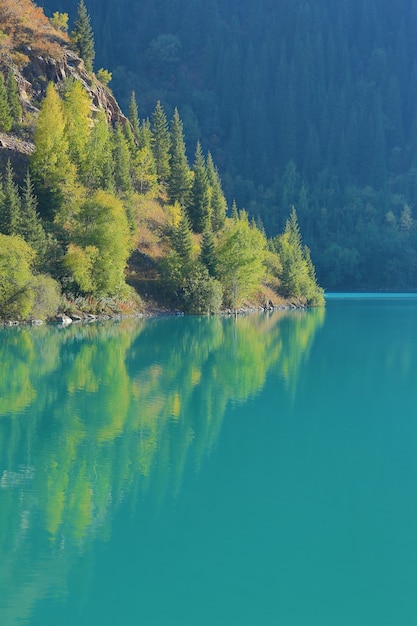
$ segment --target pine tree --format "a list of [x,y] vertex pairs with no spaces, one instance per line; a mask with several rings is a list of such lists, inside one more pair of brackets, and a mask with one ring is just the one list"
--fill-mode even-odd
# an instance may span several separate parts
[[152,149],[154,156],[158,179],[161,184],[165,184],[168,180],[170,172],[170,167],[169,162],[170,158],[169,153],[171,141],[168,128],[168,124],[164,110],[159,100],[152,115],[151,132],[152,130]]
[[194,175],[191,194],[191,200],[188,207],[188,211],[193,230],[197,233],[201,233],[209,226],[210,220],[209,184],[206,170],[205,161],[200,142],[197,143],[193,169]]
[[200,259],[203,264],[207,269],[211,276],[216,276],[216,257],[215,244],[213,232],[209,227],[203,231]]
[[139,141],[140,135],[140,124],[138,110],[134,90],[131,95],[129,106],[129,111],[128,118],[132,127],[134,136],[137,142]]
[[183,266],[189,266],[192,260],[192,255],[193,245],[190,222],[187,213],[182,207],[180,220],[178,225],[175,229],[173,235],[173,247],[180,257],[183,264]]
[[182,206],[186,206],[189,200],[191,187],[191,175],[186,156],[186,148],[183,133],[183,125],[176,107],[172,120],[170,129],[171,135],[170,158],[170,173],[168,181],[169,189],[169,199],[173,205],[176,201]]
[[0,130],[7,132],[11,130],[13,122],[6,88],[5,86],[3,74],[0,73]]
[[37,199],[34,193],[33,186],[28,169],[21,192],[21,210],[19,224],[17,231],[25,240],[38,254],[41,258],[46,251],[46,236],[41,221],[37,212]]
[[139,127],[138,148],[142,148],[146,147],[152,150],[153,138],[151,127],[151,124],[148,118],[143,120]]
[[92,72],[95,55],[94,42],[94,37],[89,15],[85,5],[84,0],[80,0],[77,13],[77,18],[74,25],[74,29],[71,35],[73,41],[76,45],[79,53],[84,62],[87,71]]
[[3,191],[0,208],[0,232],[6,235],[14,235],[18,234],[21,206],[20,198],[18,188],[14,180],[14,173],[9,159],[7,162],[3,184]]
[[136,142],[132,128],[132,127],[128,120],[123,126],[123,131],[129,150],[131,156],[133,159],[136,149],[137,149]]
[[132,181],[130,171],[130,156],[128,144],[123,131],[122,125],[118,123],[114,132],[113,145],[114,178],[116,190],[120,193],[126,193],[128,194],[132,192]]
[[22,118],[22,107],[20,101],[18,88],[15,75],[12,69],[9,69],[7,80],[7,94],[11,115],[14,122],[20,122]]
[[206,169],[209,183],[210,197],[210,203],[211,223],[213,231],[216,232],[224,226],[227,209],[227,203],[222,190],[220,178],[217,169],[214,164],[210,151],[208,154]]

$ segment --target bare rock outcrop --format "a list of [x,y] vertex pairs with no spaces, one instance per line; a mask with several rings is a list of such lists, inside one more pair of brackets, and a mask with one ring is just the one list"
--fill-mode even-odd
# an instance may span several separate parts
[[29,58],[29,62],[23,69],[20,76],[16,76],[20,91],[22,101],[36,102],[40,103],[44,96],[47,84],[52,81],[59,90],[67,78],[72,77],[81,82],[91,98],[94,109],[102,109],[106,112],[109,122],[114,125],[118,122],[125,123],[126,119],[111,91],[98,80],[95,75],[89,73],[85,68],[83,60],[73,51],[68,48],[64,48],[62,56],[58,58],[41,56],[33,54],[30,48],[26,48],[25,53]]

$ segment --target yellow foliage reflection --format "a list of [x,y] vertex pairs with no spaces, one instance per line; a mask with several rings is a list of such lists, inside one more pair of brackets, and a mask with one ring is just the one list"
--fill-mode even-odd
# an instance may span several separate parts
[[[288,386],[295,384],[301,364],[306,359],[316,331],[324,321],[324,308],[298,314],[284,312],[235,318],[168,318],[144,321],[138,320],[64,328],[6,329],[0,333],[0,507],[0,562],[19,557],[19,550],[34,561],[28,570],[36,571],[37,550],[30,551],[32,533],[43,533],[55,555],[53,559],[62,559],[62,549],[71,546],[85,547],[89,538],[109,536],[113,511],[122,500],[150,490],[157,502],[167,493],[178,493],[187,461],[200,466],[217,440],[228,404],[241,403],[261,391],[269,375],[283,379]],[[19,573],[15,570],[15,587],[20,587]],[[0,586],[6,571],[0,568]]]

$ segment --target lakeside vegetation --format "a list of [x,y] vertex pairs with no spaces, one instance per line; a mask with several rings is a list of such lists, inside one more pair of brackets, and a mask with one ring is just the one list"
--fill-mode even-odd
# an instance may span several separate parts
[[[269,237],[282,230],[291,206],[295,205],[304,240],[311,250],[320,284],[328,291],[417,291],[417,109],[415,105],[417,94],[417,13],[415,0],[342,1],[307,0],[177,0],[119,0],[116,11],[112,0],[87,0],[96,37],[96,64],[113,68],[112,88],[122,105],[126,107],[132,90],[136,90],[140,111],[149,116],[158,98],[170,117],[176,105],[181,112],[187,137],[193,143],[198,137],[212,153],[220,171],[227,199],[245,207],[251,216],[260,216]],[[75,16],[78,0],[43,0],[42,5],[49,10],[61,10]]]
[[[8,139],[13,138],[18,149],[7,150],[8,159],[3,159],[0,192],[0,319],[47,318],[59,310],[75,313],[82,307],[96,313],[126,313],[142,310],[149,295],[159,305],[195,314],[216,312],[225,307],[234,310],[246,302],[268,304],[281,296],[307,306],[322,305],[324,301],[307,247],[303,246],[295,209],[291,210],[284,232],[268,239],[261,223],[250,219],[246,211],[235,206],[228,208],[218,171],[210,153],[205,154],[200,142],[196,143],[194,162],[189,166],[182,122],[177,108],[169,122],[159,101],[149,119],[139,119],[135,95],[131,95],[128,117],[114,120],[104,106],[97,106],[82,77],[70,72],[53,82],[34,72],[31,43],[37,41],[36,53],[65,64],[65,52],[71,44],[83,60],[78,59],[96,85],[100,82],[93,72],[94,42],[88,14],[82,0],[71,36],[66,35],[67,17],[56,12],[50,22],[30,0],[18,4],[6,0],[0,11],[0,30],[5,46],[0,65],[0,132]],[[106,82],[111,74],[102,68],[97,75]],[[32,30],[23,27],[33,12]],[[22,141],[29,147],[25,152],[18,148]],[[102,82],[101,89],[110,93]]]

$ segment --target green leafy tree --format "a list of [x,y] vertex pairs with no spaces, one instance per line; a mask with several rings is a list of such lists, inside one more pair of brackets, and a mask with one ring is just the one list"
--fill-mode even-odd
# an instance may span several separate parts
[[10,110],[13,121],[17,123],[21,122],[23,113],[19,95],[18,87],[15,75],[12,69],[9,69],[6,86],[7,90],[7,94],[9,105]]
[[44,319],[49,318],[57,313],[61,302],[61,291],[59,283],[50,276],[45,274],[36,274],[31,281],[31,287],[33,299],[30,312],[31,316],[36,319]]
[[97,72],[97,78],[103,85],[107,86],[112,80],[112,73],[108,70],[104,68],[100,68]]
[[21,216],[21,204],[18,187],[14,180],[14,174],[10,160],[8,160],[4,177],[2,195],[0,203],[0,232],[6,235],[18,235]]
[[33,290],[31,289],[32,273],[32,264],[35,254],[34,250],[19,236],[11,236],[0,234],[0,318],[26,319],[31,309],[33,302]]
[[[126,286],[124,274],[128,257],[131,249],[131,240],[126,212],[121,201],[113,195],[107,192],[99,190],[89,199],[84,203],[78,215],[73,237],[73,246],[78,246],[78,250],[70,246],[64,259],[64,265],[70,269],[83,290],[102,295],[114,295],[122,293]],[[79,280],[82,274],[84,279]]]
[[217,275],[223,286],[225,305],[235,308],[241,303],[243,299],[251,297],[261,283],[265,273],[265,260],[267,252],[267,243],[265,237],[257,228],[250,225],[246,212],[242,211],[238,220],[229,220],[220,235],[216,251],[217,255]]
[[10,106],[9,102],[3,74],[0,72],[0,130],[7,132],[11,130],[13,121],[12,115],[10,110]]
[[197,262],[186,276],[182,288],[182,303],[183,307],[187,313],[200,315],[204,314],[217,313],[221,307],[223,298],[222,287],[219,281],[209,274],[208,269],[203,265]]
[[183,132],[183,125],[176,107],[171,123],[170,130],[171,139],[170,152],[170,173],[168,181],[168,190],[170,202],[173,204],[177,202],[182,206],[186,206],[189,202],[192,181],[191,174],[186,155],[186,147]]
[[95,120],[90,133],[87,149],[87,156],[84,168],[84,183],[90,189],[102,189],[110,191],[114,189],[114,170],[112,150],[112,140],[111,131],[104,110],[100,109]]
[[88,14],[84,0],[80,0],[78,5],[77,16],[71,36],[72,41],[74,42],[80,55],[83,60],[87,70],[92,73],[93,69],[93,64],[95,57],[94,37],[89,14]]
[[91,117],[91,101],[87,92],[80,81],[74,80],[69,82],[64,95],[63,105],[63,109],[65,121],[65,132],[68,143],[68,151],[70,159],[76,165],[79,176],[83,176],[87,154],[87,150],[92,122]]
[[51,24],[58,30],[60,30],[64,32],[68,32],[68,27],[69,17],[67,13],[54,12],[51,18],[50,19]]
[[42,103],[34,136],[35,150],[31,158],[30,164],[37,190],[39,201],[40,212],[51,218],[57,217],[58,213],[65,220],[72,208],[76,199],[76,167],[70,160],[65,118],[62,103],[54,85],[49,83],[46,90],[46,94]]
[[197,142],[197,144],[193,169],[194,174],[192,186],[190,203],[188,207],[188,211],[193,230],[197,233],[201,233],[209,226],[210,220],[210,204],[209,183],[203,154],[200,142]]
[[160,183],[164,184],[168,181],[170,172],[170,157],[169,152],[171,143],[167,119],[163,108],[160,102],[158,101],[151,119],[152,143],[152,149],[155,161],[158,180]]
[[157,177],[155,161],[151,150],[149,146],[144,146],[144,147],[136,149],[132,160],[132,177],[134,186],[137,191],[142,194],[147,194],[145,193],[156,195],[157,189]]

